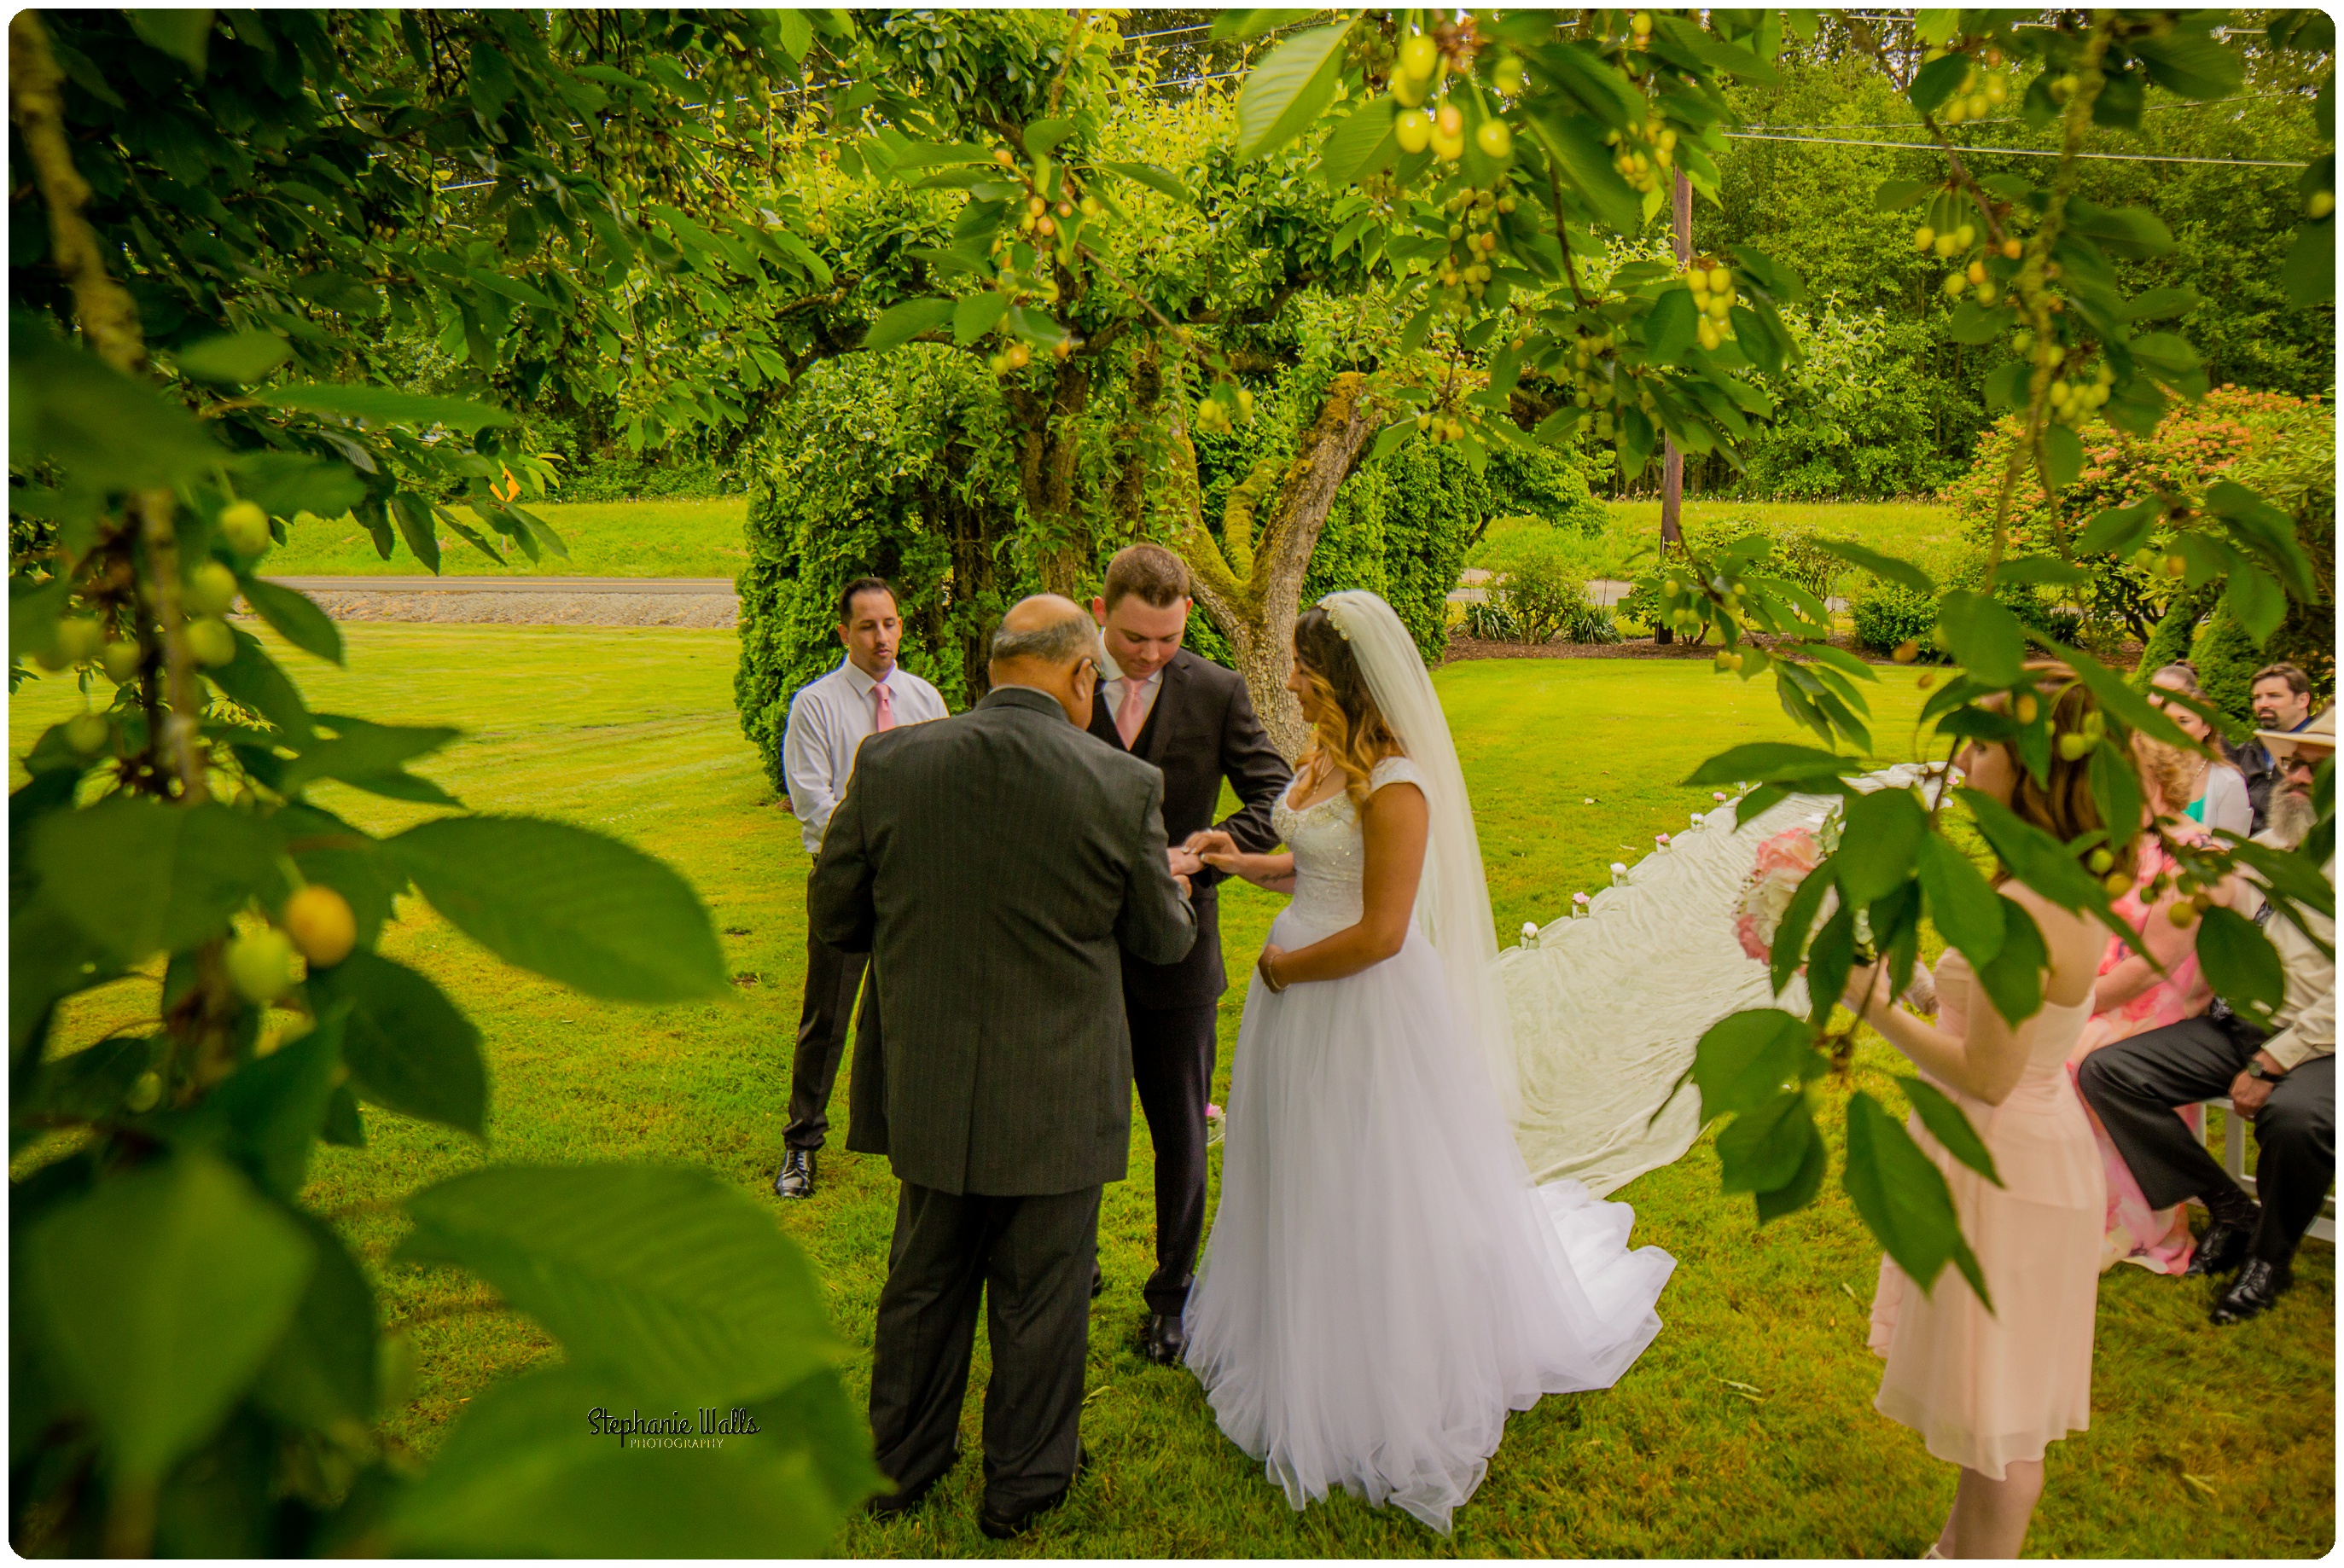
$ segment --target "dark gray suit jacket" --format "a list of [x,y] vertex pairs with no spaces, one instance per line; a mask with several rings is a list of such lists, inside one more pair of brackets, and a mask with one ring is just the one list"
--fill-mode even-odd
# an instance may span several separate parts
[[1195,916],[1167,867],[1161,774],[1142,761],[1096,744],[1046,694],[1015,687],[994,691],[967,714],[873,735],[862,747],[847,794],[829,824],[808,889],[813,935],[847,951],[872,951],[879,1001],[884,1151],[901,1180],[945,1192],[1008,1195],[1066,1192],[1121,1179],[1127,1170],[1132,1060],[1123,998],[1122,953],[1165,964],[1183,957],[1196,938]]

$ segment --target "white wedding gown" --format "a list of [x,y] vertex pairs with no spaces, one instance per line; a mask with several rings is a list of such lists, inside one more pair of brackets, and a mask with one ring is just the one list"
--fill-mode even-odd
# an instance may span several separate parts
[[[1271,992],[1255,977],[1233,1060],[1218,1211],[1187,1312],[1187,1362],[1203,1382],[1222,1431],[1264,1465],[1297,1509],[1340,1486],[1377,1505],[1391,1502],[1440,1532],[1480,1484],[1508,1416],[1548,1393],[1609,1387],[1661,1330],[1654,1304],[1675,1261],[1656,1248],[1626,1249],[1632,1214],[1627,1205],[1596,1201],[1576,1180],[1533,1186],[1478,1044],[1460,1027],[1440,957],[1414,925],[1399,954],[1351,977]],[[1358,814],[1341,793],[1298,812],[1281,799],[1273,821],[1295,858],[1297,890],[1269,940],[1293,950],[1359,921],[1365,854]],[[1394,758],[1376,769],[1374,786],[1418,779],[1413,763]]]

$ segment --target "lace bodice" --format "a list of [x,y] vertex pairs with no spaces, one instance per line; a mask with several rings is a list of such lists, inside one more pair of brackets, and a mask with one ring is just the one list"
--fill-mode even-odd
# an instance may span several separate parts
[[[1361,915],[1364,845],[1361,825],[1346,792],[1340,792],[1299,810],[1291,806],[1288,795],[1282,795],[1273,809],[1272,824],[1293,855],[1297,876],[1292,909],[1297,917],[1331,931],[1357,923]],[[1371,772],[1370,792],[1396,782],[1420,783],[1413,764],[1404,757],[1390,757],[1379,763]]]

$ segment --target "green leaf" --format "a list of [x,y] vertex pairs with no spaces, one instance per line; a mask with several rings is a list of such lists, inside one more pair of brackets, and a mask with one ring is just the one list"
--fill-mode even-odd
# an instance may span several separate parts
[[1321,150],[1317,171],[1320,182],[1331,190],[1341,190],[1389,161],[1398,144],[1393,130],[1397,104],[1388,94],[1360,105],[1353,113],[1336,121]]
[[56,339],[35,317],[21,313],[11,321],[11,463],[25,468],[44,461],[56,463],[77,485],[94,488],[148,489],[172,487],[207,475],[226,455],[201,422],[149,382],[125,375],[91,354]]
[[898,347],[924,332],[938,329],[954,321],[957,302],[945,298],[924,297],[902,301],[884,311],[869,330],[861,347],[865,351],[880,351]]
[[1815,935],[1815,919],[1824,897],[1834,889],[1834,875],[1828,863],[1806,876],[1784,910],[1771,953],[1770,980],[1774,993],[1780,997],[1806,958],[1811,939]]
[[687,882],[666,864],[608,837],[561,823],[528,818],[480,816],[428,821],[384,843],[435,909],[481,944],[509,960],[591,995],[611,1000],[659,1002],[731,993],[728,971],[706,910]]
[[[429,1472],[398,1495],[388,1524],[392,1549],[404,1554],[465,1557],[706,1557],[819,1556],[829,1551],[845,1512],[884,1483],[868,1460],[869,1430],[827,1369],[800,1385],[826,1394],[797,1393],[783,1412],[759,1409],[759,1433],[723,1439],[722,1449],[667,1450],[631,1445],[590,1428],[590,1412],[624,1419],[635,1413],[621,1386],[593,1372],[559,1367],[525,1373],[476,1396],[441,1445]],[[692,1392],[680,1390],[656,1412],[697,1408]]]
[[705,1169],[615,1165],[488,1168],[442,1181],[409,1199],[415,1227],[396,1255],[408,1261],[458,1263],[474,1271],[561,1341],[570,1365],[616,1377],[626,1388],[661,1398],[699,1389],[702,1402],[754,1399],[779,1392],[829,1365],[841,1346],[828,1328],[819,1281],[803,1255],[748,1194]]
[[1912,78],[1906,95],[1916,109],[1925,115],[1933,114],[1960,85],[1975,63],[1966,53],[1955,52],[1923,65]]
[[372,426],[407,426],[423,429],[437,426],[468,435],[483,427],[510,426],[513,416],[502,409],[461,399],[419,396],[380,387],[348,385],[310,385],[278,388],[260,394],[258,400],[270,407],[358,420]]
[[1238,102],[1238,127],[1235,155],[1241,162],[1273,151],[1300,136],[1331,101],[1342,60],[1342,46],[1354,23],[1349,17],[1338,24],[1293,35],[1248,71]]
[[915,144],[894,155],[894,171],[899,174],[912,170],[972,165],[993,165],[992,154],[986,147],[972,145],[934,145]]
[[270,900],[281,883],[276,838],[260,819],[215,802],[191,808],[169,806],[146,797],[116,794],[81,810],[51,813],[39,820],[31,833],[30,864],[44,880],[45,895],[86,937],[128,964],[162,951],[181,951],[225,930],[229,913],[256,893]]
[[1930,837],[1928,819],[1914,795],[1903,789],[1883,789],[1855,796],[1844,804],[1845,829],[1840,849],[1831,859],[1844,900],[1866,907],[1911,878],[1924,841]]
[[2159,514],[2158,504],[2153,499],[2131,507],[2107,509],[2096,515],[2075,542],[2076,553],[2085,555],[2099,553],[2130,554],[2146,542]]
[[314,1005],[320,1010],[346,1002],[350,1010],[344,1031],[343,1055],[353,1086],[368,1101],[398,1112],[483,1137],[490,1094],[480,1030],[429,979],[403,966],[360,948],[332,968],[312,970],[307,986]]
[[1157,166],[1146,163],[1101,161],[1097,166],[1159,192],[1186,206],[1196,206],[1195,197],[1177,176]]
[[793,62],[803,62],[813,42],[813,28],[804,12],[794,9],[775,9],[766,14],[773,19],[780,45]]
[[1949,652],[1974,679],[1993,687],[2007,687],[2020,679],[2025,659],[2025,641],[2016,618],[2007,608],[1987,596],[1963,588],[1946,593],[1939,604],[1938,635]]
[[2087,783],[2103,821],[2118,839],[2126,836],[2124,829],[2141,821],[2144,802],[2138,767],[2130,748],[2111,736],[2103,738],[2092,749],[2087,767]]
[[1757,1222],[1762,1225],[1810,1205],[1820,1192],[1828,1165],[1827,1151],[1821,1136],[1810,1136],[1798,1170],[1788,1181],[1773,1190],[1757,1191],[1754,1196]]
[[2004,919],[2004,938],[1992,960],[1973,968],[1996,1012],[2014,1028],[2042,1008],[2042,977],[2049,963],[2047,949],[2030,914],[2013,900],[1998,899]]
[[1940,187],[1936,183],[1903,179],[1891,179],[1883,182],[1874,191],[1874,203],[1875,209],[1883,211],[1903,210],[1913,206]]
[[2258,568],[2242,563],[2230,572],[2225,588],[2225,603],[2258,648],[2266,644],[2286,618],[2288,601],[2280,584]]
[[2113,256],[2127,259],[2145,259],[2170,252],[2174,244],[2169,228],[2153,213],[2142,207],[2101,208],[2079,196],[2070,197],[2066,209],[2067,227],[2071,233],[2090,239]]
[[470,103],[485,121],[495,121],[518,87],[511,65],[494,45],[483,40],[475,41],[469,53],[468,94]]
[[330,1431],[342,1422],[369,1422],[375,1417],[379,1322],[374,1292],[362,1269],[328,1223],[298,1209],[292,1214],[310,1240],[317,1263],[292,1321],[261,1368],[252,1392],[257,1403],[283,1422],[314,1431]]
[[1629,235],[1641,231],[1643,220],[1641,196],[1628,185],[1612,163],[1614,152],[1603,140],[1608,126],[1601,120],[1585,116],[1559,116],[1541,112],[1531,116],[1560,166],[1559,176],[1580,195],[1601,222]]
[[2312,307],[2333,301],[2335,289],[2335,222],[2333,218],[2301,223],[2280,271],[2289,304],[2301,307]]
[[2066,587],[2080,585],[2091,581],[2091,573],[2086,568],[2051,556],[2036,556],[2005,561],[1999,571],[1999,578],[2003,583],[2023,585],[2044,584]]
[[1900,1122],[1894,1121],[1870,1094],[1859,1091],[1849,1101],[1844,1187],[1869,1229],[1894,1261],[1927,1294],[1961,1242],[1958,1221],[1945,1178]]
[[333,621],[312,601],[300,592],[264,579],[248,577],[238,578],[244,598],[261,618],[290,643],[338,666],[344,662],[341,638]]
[[305,510],[320,518],[337,518],[368,499],[367,487],[346,463],[323,460],[291,452],[253,452],[235,459],[229,466],[237,490],[272,517],[290,519]]
[[1216,41],[1246,39],[1318,14],[1307,9],[1280,9],[1257,8],[1223,11],[1217,14],[1208,36]]
[[179,372],[196,379],[219,384],[244,385],[258,382],[292,357],[290,347],[279,337],[264,331],[207,338],[174,351],[173,358]]
[[[283,792],[292,795],[317,779],[334,779],[367,789],[386,778],[406,779],[403,765],[438,750],[461,736],[461,731],[447,727],[380,726],[343,715],[315,715],[316,723],[333,731],[332,739],[312,741],[285,769],[281,784]],[[430,793],[425,798],[452,804],[452,799],[421,779],[410,780]]]
[[1650,356],[1658,361],[1674,361],[1682,357],[1693,346],[1699,314],[1688,289],[1672,287],[1663,290],[1642,323],[1642,335]]
[[1862,769],[1862,760],[1815,749],[1779,742],[1753,742],[1734,747],[1706,760],[1683,781],[1690,788],[1740,782],[1795,781],[1831,778]]
[[2004,941],[2003,900],[1971,861],[1944,838],[1933,833],[1923,841],[1918,856],[1919,875],[1929,917],[1948,942],[1962,951],[1974,970],[1992,960]]
[[1067,118],[1046,118],[1032,122],[1025,127],[1022,137],[1025,149],[1029,156],[1039,157],[1049,153],[1072,134],[1076,122]]
[[1877,552],[1852,541],[1819,538],[1811,541],[1814,548],[1827,554],[1848,561],[1878,577],[1934,598],[1937,591],[1935,583],[1921,568],[1899,558]]
[[998,324],[1008,307],[1008,298],[998,293],[989,292],[965,297],[956,301],[954,308],[953,327],[955,343],[965,346],[976,342]]
[[1761,1008],[1733,1013],[1708,1030],[1698,1041],[1692,1076],[1702,1096],[1702,1120],[1754,1111],[1785,1086],[1799,1081],[1801,1066],[1811,1053],[1808,1027],[1799,1017],[1774,1008]]
[[208,38],[212,29],[214,12],[210,9],[155,9],[133,8],[125,13],[137,36],[150,46],[187,65],[199,80],[206,75]]
[[2268,1029],[2272,1013],[2285,1002],[2286,975],[2275,948],[2258,926],[2235,911],[2218,904],[2205,910],[2198,934],[2197,952],[2208,979],[2216,991],[2242,1017]]
[[94,1416],[119,1480],[152,1482],[206,1436],[227,1412],[291,1321],[315,1265],[314,1248],[294,1221],[227,1168],[202,1153],[156,1161],[99,1183],[92,1192],[44,1220],[22,1243],[27,1256],[18,1283],[54,1371]]
[[2075,431],[2063,425],[2054,423],[2046,428],[2043,436],[2045,460],[2050,482],[2055,490],[2063,490],[2075,483],[2081,472],[2084,456],[2080,439]]
[[1799,1175],[1809,1148],[1818,1138],[1804,1090],[1796,1088],[1773,1095],[1757,1107],[1737,1116],[1718,1136],[1717,1148],[1722,1168],[1721,1190],[1729,1192],[1773,1191],[1790,1183]]
[[1955,1158],[1995,1185],[2004,1186],[1989,1150],[1966,1115],[1950,1098],[1922,1078],[1898,1076],[1896,1081],[1931,1134]]
[[400,533],[411,551],[428,570],[436,575],[440,571],[440,554],[433,511],[429,502],[421,496],[401,490],[390,497],[389,508]]
[[238,629],[235,633],[237,653],[231,664],[206,669],[206,678],[230,699],[265,719],[294,743],[305,743],[312,733],[309,717],[298,690],[250,633]]
[[2148,34],[2128,40],[2129,46],[2141,59],[2154,83],[2184,97],[2200,100],[2218,99],[2240,90],[2245,65],[2239,52],[2205,34],[2173,29],[2160,35]]
[[207,1147],[243,1167],[246,1174],[266,1191],[288,1202],[301,1189],[341,1063],[342,1022],[338,1014],[327,1014],[306,1035],[238,1068],[193,1110],[158,1120],[167,1138],[180,1147]]

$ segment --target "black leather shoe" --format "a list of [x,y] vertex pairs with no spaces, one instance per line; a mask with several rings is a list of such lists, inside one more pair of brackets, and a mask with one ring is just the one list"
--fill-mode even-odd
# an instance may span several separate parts
[[1095,1259],[1093,1275],[1089,1294],[1091,1300],[1096,1301],[1103,1294],[1106,1289],[1106,1282],[1102,1269]]
[[1150,1315],[1142,1325],[1138,1340],[1140,1352],[1150,1362],[1158,1365],[1175,1365],[1180,1362],[1186,1348],[1185,1330],[1182,1317],[1158,1313]]
[[2269,1310],[2292,1280],[2287,1265],[2271,1263],[2260,1259],[2248,1259],[2242,1267],[2236,1282],[2218,1302],[2210,1316],[2216,1326],[2228,1326],[2243,1322]]
[[1079,1449],[1076,1466],[1066,1486],[1039,1502],[1010,1514],[996,1513],[989,1507],[980,1507],[978,1528],[986,1538],[998,1541],[1014,1539],[1026,1533],[1041,1516],[1063,1504],[1076,1483],[1079,1482],[1090,1464],[1089,1451],[1085,1447]]
[[2243,1218],[2229,1221],[2215,1220],[2200,1241],[2183,1277],[2210,1277],[2233,1271],[2243,1262],[2260,1216],[2259,1204],[2250,1204]]
[[892,1493],[872,1497],[864,1503],[865,1511],[872,1518],[884,1522],[903,1517],[917,1510],[924,1504],[937,1484],[957,1466],[962,1452],[956,1448],[945,1466],[919,1485]]
[[813,1151],[792,1149],[788,1152],[773,1183],[773,1191],[780,1198],[796,1200],[811,1198],[814,1194],[816,1157]]

